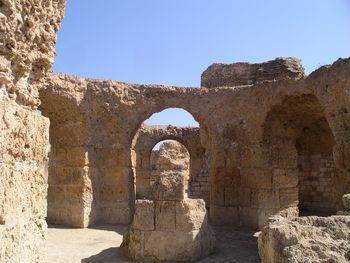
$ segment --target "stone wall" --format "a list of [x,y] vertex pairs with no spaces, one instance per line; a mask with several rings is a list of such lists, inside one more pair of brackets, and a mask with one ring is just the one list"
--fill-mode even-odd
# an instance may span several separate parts
[[164,173],[171,171],[175,171],[183,176],[185,180],[185,188],[186,196],[188,196],[189,177],[190,163],[190,155],[188,151],[185,146],[180,143],[176,141],[165,141],[160,145],[159,149],[153,149],[151,153],[151,171],[150,184],[151,188],[156,181],[158,176]]
[[281,217],[271,217],[267,226],[263,228],[258,240],[259,246],[259,253],[263,263],[281,263],[298,262],[302,263],[313,262],[321,262],[319,263],[334,262],[345,263],[350,261],[350,253],[349,249],[350,245],[350,216],[342,216],[320,217],[313,216],[311,217],[299,217],[293,220],[289,220]]
[[337,170],[333,160],[333,156],[317,155],[311,156],[299,156],[298,160],[299,172],[299,202],[300,212],[306,214],[312,214],[317,215],[319,212],[327,214],[335,214],[336,210],[336,195],[334,185],[334,181],[337,175]]
[[[149,161],[151,157],[151,150],[157,143],[163,140],[170,139],[178,141],[185,146],[189,152],[190,156],[189,193],[190,198],[203,198],[209,205],[209,186],[207,164],[205,157],[205,150],[200,141],[200,128],[192,127],[160,126],[143,125],[139,130],[134,139],[134,143],[133,150],[135,154],[135,163],[134,161],[136,178],[136,194],[137,198],[147,197],[149,195],[148,191],[150,190],[149,186],[151,165]],[[201,183],[204,188],[199,188]]]
[[215,63],[210,66],[202,73],[201,80],[201,86],[206,88],[225,87],[230,87],[255,84],[261,82],[291,79],[297,80],[305,77],[304,70],[300,63],[300,60],[293,58],[277,58],[277,59],[261,63],[252,64],[248,63],[237,63],[229,64]]
[[0,1],[0,131],[0,262],[18,263],[43,262],[46,231],[47,166],[49,146],[49,120],[39,114],[36,110],[39,103],[39,93],[41,80],[51,66],[55,53],[56,32],[59,28],[64,11],[65,1],[46,1],[22,0],[8,1]]
[[[114,222],[118,223],[132,215],[135,193],[134,183],[136,183],[136,194],[140,189],[140,167],[142,163],[134,147],[139,129],[142,123],[153,114],[168,108],[181,108],[190,112],[200,125],[199,134],[201,150],[204,157],[198,160],[207,160],[207,168],[210,178],[210,221],[215,224],[244,225],[259,228],[263,226],[271,214],[279,214],[294,218],[298,213],[299,200],[298,175],[298,156],[321,154],[332,154],[337,171],[337,175],[334,180],[336,207],[341,206],[341,196],[350,189],[348,144],[350,133],[348,128],[350,104],[348,96],[350,59],[343,59],[336,62],[331,66],[322,67],[305,78],[289,78],[272,81],[259,82],[253,85],[210,89],[204,88],[187,88],[156,85],[143,85],[104,80],[87,79],[61,74],[51,74],[46,80],[46,89],[41,93],[43,114],[49,117],[56,128],[60,127],[61,112],[68,118],[78,119],[87,141],[84,146],[89,147],[89,168],[95,168],[96,187],[92,187],[93,193],[92,211],[97,209],[101,221]],[[66,129],[52,135],[51,140],[63,136],[70,137],[71,129]],[[161,138],[156,136],[159,140],[175,138],[165,136]],[[191,151],[184,141],[177,139],[182,143]],[[69,111],[64,110],[69,106]]]

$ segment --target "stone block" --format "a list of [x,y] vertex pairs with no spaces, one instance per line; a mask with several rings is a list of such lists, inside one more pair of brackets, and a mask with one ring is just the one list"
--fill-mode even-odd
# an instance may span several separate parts
[[225,206],[238,206],[240,201],[239,192],[237,188],[229,187],[225,187],[225,196],[224,194],[225,202]]
[[131,162],[131,154],[129,146],[125,146],[125,148],[95,148],[94,151],[94,165],[105,168],[108,167],[131,167],[132,163]]
[[279,198],[280,206],[281,208],[290,207],[297,207],[299,203],[299,197],[298,188],[294,187],[296,188],[292,188],[280,189],[279,192]]
[[154,230],[155,228],[155,206],[154,201],[148,200],[136,200],[135,205],[135,211],[132,226],[135,230],[141,230],[145,231],[150,230]]
[[34,112],[21,107],[17,104],[6,100],[0,100],[0,119],[2,120],[2,124],[0,127],[0,163],[11,163],[32,160],[30,161],[42,162],[48,159],[47,158],[49,149],[49,120],[46,118]]
[[72,166],[87,166],[89,163],[89,155],[88,148],[84,147],[70,147],[72,148],[67,148],[66,157],[66,164]]
[[232,226],[240,224],[239,223],[239,211],[238,207],[227,207],[215,206],[211,205],[210,208],[210,220],[211,224],[216,225]]
[[177,200],[183,200],[185,197],[185,179],[182,173],[172,172],[164,172],[158,177],[152,187],[153,188],[154,198],[156,200],[172,201]]
[[89,145],[89,130],[88,125],[80,121],[76,121],[62,122],[56,123],[52,120],[50,127],[50,140],[51,144],[55,147],[71,147],[75,146],[79,147],[82,145]]
[[278,188],[282,188],[295,187],[298,185],[298,170],[296,169],[274,169],[273,172],[273,186]]
[[122,185],[102,185],[100,188],[100,198],[101,202],[111,202],[115,201],[117,202],[121,201],[125,201],[129,200],[129,193],[128,184],[124,185],[120,184]]
[[127,186],[132,180],[132,169],[128,167],[115,167],[113,168],[106,168],[104,169],[104,173],[103,184],[108,185],[120,185]]
[[246,187],[259,189],[264,188],[271,188],[272,186],[272,171],[267,169],[251,168],[245,168],[241,170],[241,175],[242,187]]
[[132,259],[135,260],[140,260],[144,259],[143,253],[144,241],[144,236],[145,232],[138,230],[132,229],[128,229],[128,231],[124,234],[123,239],[123,241],[119,249],[119,252],[127,257]]
[[100,215],[99,220],[108,224],[130,224],[131,217],[130,204],[129,200],[127,201],[105,201],[101,202],[101,211]]
[[252,191],[252,207],[255,208],[278,208],[280,207],[279,198],[279,194],[278,190],[272,189],[258,189],[260,190],[256,190]]
[[150,260],[163,261],[184,261],[195,258],[200,254],[200,251],[194,249],[196,248],[193,241],[198,233],[198,231],[194,232],[173,232],[155,231],[145,233],[144,256]]
[[252,196],[253,190],[250,188],[241,188],[239,189],[238,189],[240,200],[240,206],[250,207],[252,203]]
[[255,208],[247,207],[242,207],[241,212],[241,223],[243,226],[255,229],[258,229],[259,222],[258,218],[259,214],[259,209]]
[[74,185],[87,186],[91,185],[91,181],[89,175],[89,168],[87,167],[80,167],[58,166],[50,166],[49,169],[49,177],[48,181],[50,185]]
[[47,204],[46,198],[47,190],[47,167],[46,163],[32,163],[34,164],[26,163],[16,163],[14,164],[0,164],[0,172],[1,176],[0,185],[0,224],[14,224],[18,221],[25,221],[30,219],[28,218],[39,217],[45,217]]
[[205,207],[205,202],[201,199],[186,199],[176,203],[176,231],[188,231],[197,230],[201,228],[204,223],[207,223],[207,211]]
[[175,209],[176,202],[174,201],[156,201],[155,204],[155,224],[156,230],[163,231],[174,231],[175,229],[175,225],[176,219],[175,215],[176,207]]
[[344,196],[343,194],[342,200],[344,209],[346,210],[350,210],[350,194],[345,194]]

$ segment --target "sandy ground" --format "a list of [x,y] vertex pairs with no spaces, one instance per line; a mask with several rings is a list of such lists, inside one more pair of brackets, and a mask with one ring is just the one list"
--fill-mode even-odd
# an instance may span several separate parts
[[[122,241],[122,236],[128,227],[124,226],[102,226],[94,228],[84,229],[78,229],[54,226],[50,226],[48,230],[47,255],[46,263],[128,263],[132,262],[118,254],[118,248]],[[216,252],[212,255],[197,262],[199,263],[247,263],[260,262],[258,254],[256,234],[248,230],[225,228],[215,228],[217,240],[217,245]]]

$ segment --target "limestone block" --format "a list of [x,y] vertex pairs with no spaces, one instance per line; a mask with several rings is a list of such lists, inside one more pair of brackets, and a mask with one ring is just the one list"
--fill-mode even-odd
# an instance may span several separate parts
[[225,187],[225,196],[224,194],[225,202],[225,206],[236,206],[240,205],[239,201],[240,201],[239,195],[239,191],[237,187],[236,188],[232,187]]
[[1,121],[0,130],[0,162],[5,163],[25,161],[32,160],[32,161],[41,162],[45,161],[47,158],[49,147],[49,120],[33,111],[28,110],[21,107],[18,104],[4,100],[0,100],[0,117]]
[[196,259],[201,256],[201,250],[200,243],[195,241],[195,240],[198,235],[198,231],[186,232],[173,232],[154,231],[148,232],[145,236],[145,256],[151,260],[162,261],[191,261]]
[[122,184],[118,185],[102,185],[100,189],[100,200],[103,202],[111,202],[115,201],[117,202],[121,201],[125,201],[129,200],[129,192],[128,185],[126,184]]
[[300,63],[300,60],[293,58],[275,58],[277,59],[261,63],[252,64],[246,63],[239,63],[227,64],[217,63],[213,64],[205,71],[203,73],[201,77],[201,86],[206,88],[223,87],[231,87],[243,85],[249,85],[261,82],[269,81],[273,81],[285,79],[299,79],[305,77],[304,69]]
[[240,200],[240,205],[245,207],[249,207],[251,206],[252,196],[253,190],[250,188],[242,188],[238,189]]
[[131,216],[131,208],[129,200],[125,201],[101,201],[101,207],[100,220],[109,224],[130,224]]
[[75,147],[73,146],[79,147],[82,145],[89,145],[89,132],[86,124],[79,121],[75,122],[57,123],[51,123],[50,130],[50,140],[51,144],[55,147]]
[[127,186],[131,182],[132,170],[131,168],[127,167],[114,167],[112,168],[105,168],[104,170],[104,174],[103,183],[106,185],[111,185],[115,186],[116,185],[120,185]]
[[136,200],[135,205],[135,211],[133,219],[132,228],[136,230],[141,230],[145,231],[150,230],[154,230],[155,228],[155,219],[154,214],[155,216],[155,206],[154,201],[148,200]]
[[89,174],[89,168],[87,167],[80,167],[58,166],[50,166],[49,169],[49,184],[52,185],[74,185],[87,186],[91,185]]
[[63,148],[59,148],[51,147],[50,152],[49,154],[50,166],[62,166],[65,164],[66,160],[66,150]]
[[47,167],[46,163],[18,163],[14,164],[0,164],[0,172],[1,176],[0,185],[0,224],[13,224],[18,221],[24,221],[34,217],[45,217],[47,204],[46,200],[47,188]]
[[298,217],[292,220],[289,220],[279,216],[274,216],[269,219],[268,225],[264,227],[258,239],[259,250],[259,254],[263,263],[276,263],[299,262],[349,262],[350,258],[349,248],[350,244],[349,240],[350,230],[349,226],[350,222],[350,217],[346,216],[316,217]]
[[243,187],[256,188],[260,188],[258,189],[265,188],[271,188],[272,186],[272,171],[268,169],[249,168],[245,168],[241,170],[241,175],[242,185]]
[[167,231],[174,231],[175,229],[175,224],[176,220],[175,213],[176,209],[175,208],[176,202],[174,201],[156,201],[155,204],[155,224],[156,230]]
[[343,205],[345,210],[350,210],[350,194],[346,194],[344,195],[343,195],[342,199]]
[[274,169],[273,172],[273,186],[278,188],[282,188],[295,187],[298,185],[298,170],[296,169]]
[[201,199],[186,199],[176,203],[176,231],[188,231],[197,230],[201,228],[203,224],[207,224],[207,212],[205,206],[205,202]]
[[131,165],[131,154],[129,146],[125,145],[125,148],[95,148],[94,153],[94,164],[99,167],[130,167]]
[[0,262],[5,263],[15,263],[44,262],[45,256],[45,240],[46,230],[47,226],[44,218],[38,218],[36,219],[32,219],[28,221],[23,220],[14,224],[0,226]]
[[156,200],[168,200],[166,201],[183,200],[185,197],[185,179],[182,173],[172,172],[163,172],[156,180],[152,187],[153,188],[154,198]]
[[129,228],[127,232],[124,235],[122,244],[120,245],[119,252],[127,257],[128,257],[134,260],[140,260],[144,259],[143,250],[144,252],[144,237],[145,233],[144,231],[136,230],[132,228]]
[[215,206],[211,205],[210,210],[210,220],[212,224],[217,225],[235,225],[239,224],[239,212],[238,207],[229,207]]
[[290,207],[297,207],[299,203],[299,197],[298,188],[295,187],[293,188],[280,189],[279,192],[279,198],[280,206],[281,208]]
[[255,208],[247,207],[242,207],[241,212],[241,221],[243,225],[244,226],[249,227],[254,229],[258,229],[259,221],[259,209]]
[[67,154],[66,164],[72,166],[87,166],[89,163],[89,156],[88,149],[85,147],[71,147],[73,148],[68,148],[66,154]]
[[279,194],[278,190],[272,189],[258,189],[260,190],[256,190],[252,191],[252,207],[257,208],[278,208],[280,207],[279,198]]

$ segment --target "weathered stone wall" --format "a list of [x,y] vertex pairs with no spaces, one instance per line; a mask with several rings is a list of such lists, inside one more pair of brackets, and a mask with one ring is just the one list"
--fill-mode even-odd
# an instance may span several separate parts
[[313,216],[311,217],[299,217],[293,220],[289,220],[281,217],[271,217],[267,226],[263,228],[262,232],[259,237],[259,253],[263,263],[283,263],[296,262],[300,263],[315,262],[325,263],[328,262],[334,262],[345,263],[350,261],[350,216],[342,216],[320,217]]
[[158,149],[153,149],[151,153],[151,171],[150,184],[151,188],[156,181],[158,176],[165,172],[175,171],[183,176],[185,180],[185,191],[187,196],[188,194],[189,171],[190,169],[190,155],[188,151],[185,146],[180,143],[176,141],[167,141],[162,143]]
[[[350,189],[350,181],[348,171],[350,163],[348,152],[350,110],[349,95],[350,79],[348,73],[350,69],[350,59],[336,61],[332,66],[325,66],[305,78],[261,82],[247,86],[205,89],[173,87],[158,85],[138,85],[105,80],[86,79],[60,74],[51,74],[46,83],[47,89],[42,93],[43,113],[59,126],[57,112],[64,111],[65,105],[73,105],[77,110],[70,112],[66,112],[67,116],[80,114],[82,124],[86,125],[86,133],[91,151],[89,166],[97,168],[98,186],[106,185],[105,169],[109,169],[110,175],[120,192],[105,191],[108,202],[99,196],[103,191],[97,189],[96,200],[100,199],[102,220],[132,214],[135,195],[133,164],[137,155],[132,150],[133,140],[141,124],[154,113],[173,107],[185,109],[200,123],[200,141],[206,153],[210,178],[210,220],[215,224],[241,224],[254,227],[262,227],[269,215],[278,214],[293,217],[298,214],[299,197],[298,180],[298,155],[333,154],[338,176],[334,180],[337,207],[341,205],[341,196]],[[67,136],[68,130],[54,136]],[[322,147],[316,147],[314,141],[319,141]]]
[[134,145],[133,150],[135,154],[135,164],[134,162],[136,181],[136,194],[137,198],[141,198],[149,196],[149,189],[150,172],[151,166],[149,161],[150,159],[151,151],[155,144],[163,140],[170,139],[176,140],[183,144],[190,153],[190,164],[189,187],[189,197],[194,198],[203,198],[209,206],[209,178],[207,166],[207,161],[205,158],[205,150],[200,141],[200,128],[192,127],[157,126],[143,125],[139,130],[134,139]]
[[300,63],[300,60],[293,58],[277,58],[277,59],[262,63],[253,64],[247,63],[237,63],[229,64],[215,63],[208,67],[208,69],[203,72],[201,78],[201,87],[211,88],[220,87],[229,87],[255,84],[261,82],[291,79],[297,80],[305,77],[304,70]]
[[22,263],[29,262],[42,262],[44,255],[44,245],[46,233],[46,222],[47,170],[47,154],[49,150],[49,120],[36,112],[39,101],[39,92],[41,80],[51,66],[55,53],[56,32],[60,25],[64,10],[65,1],[4,0],[0,2],[0,143],[0,262]]
[[301,213],[310,214],[316,214],[319,212],[335,214],[336,210],[336,195],[334,185],[334,181],[337,175],[337,170],[334,163],[333,156],[317,154],[319,155],[307,156],[299,156],[298,160],[299,172],[299,207]]

